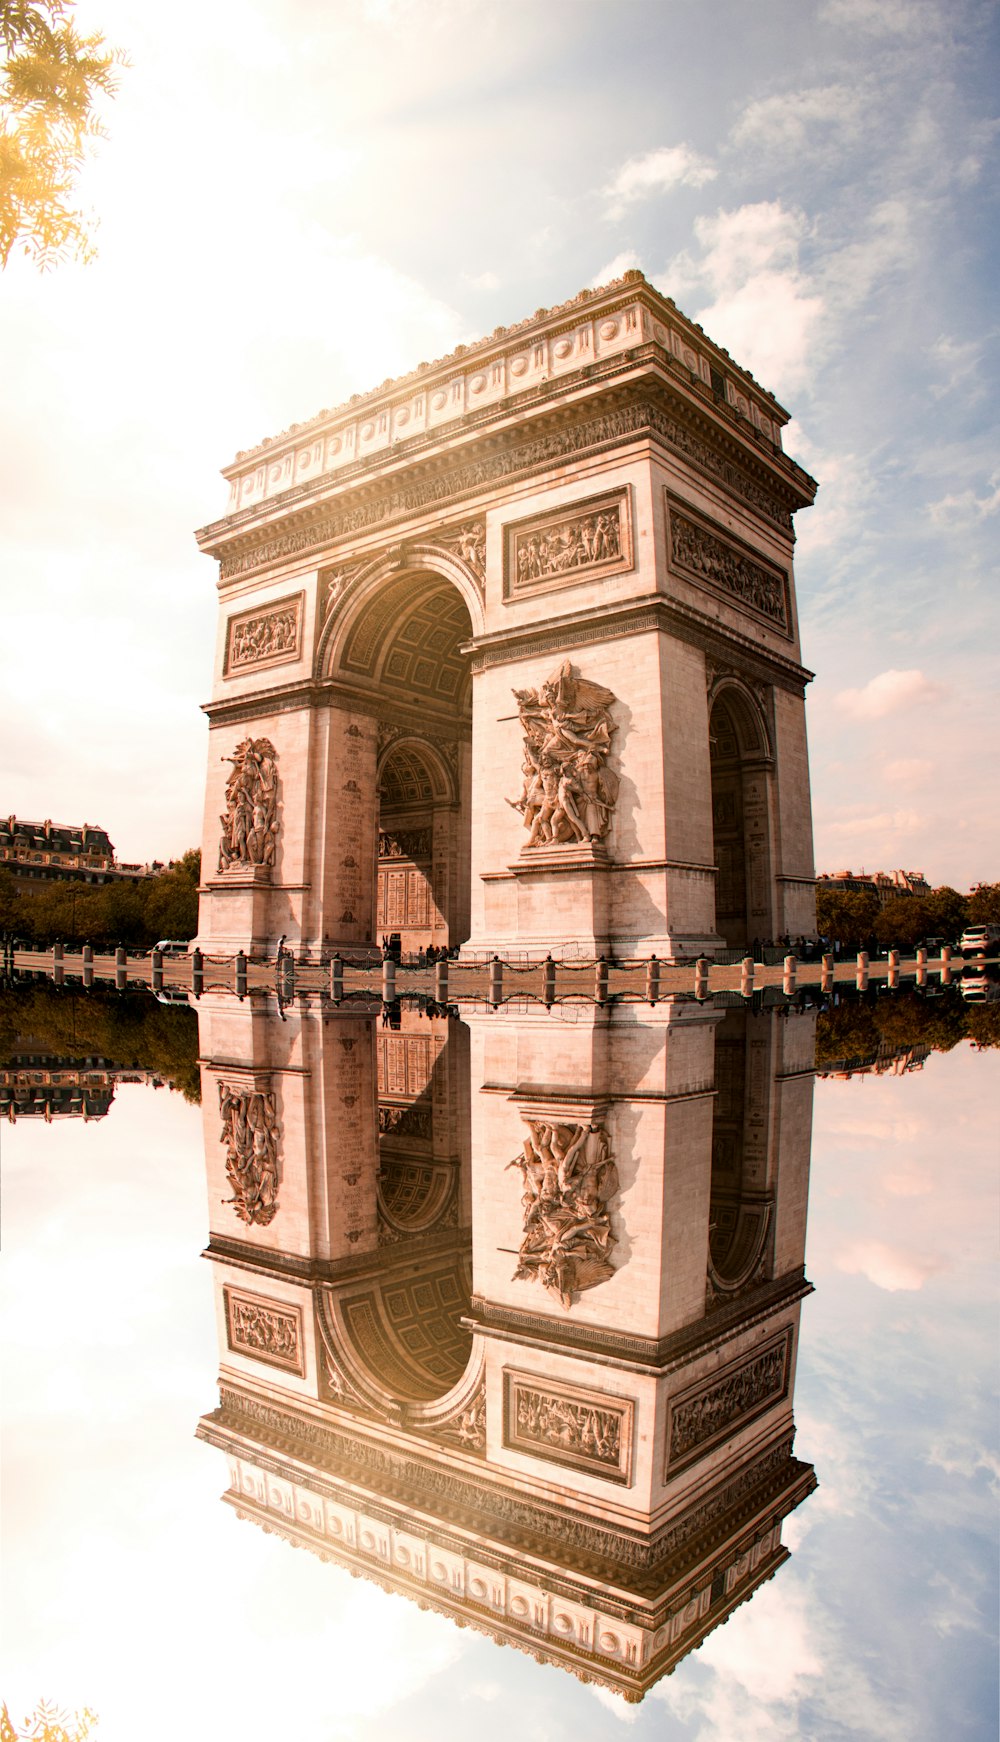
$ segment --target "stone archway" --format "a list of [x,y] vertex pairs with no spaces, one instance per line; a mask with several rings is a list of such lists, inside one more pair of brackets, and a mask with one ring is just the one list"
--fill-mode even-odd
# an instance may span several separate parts
[[772,937],[776,925],[772,891],[771,784],[773,761],[767,727],[759,701],[736,679],[717,684],[710,698],[709,726],[713,844],[716,878],[716,930],[729,949],[744,949],[754,941]]
[[[351,712],[353,729],[369,751],[356,777],[357,806],[371,824],[375,848],[375,886],[369,895],[362,894],[361,911],[371,912],[370,940],[397,939],[404,953],[461,943],[469,934],[471,781],[471,680],[465,647],[474,631],[468,601],[454,575],[429,568],[387,569],[382,565],[353,581],[330,611],[319,658],[332,709]],[[328,812],[327,833],[336,836],[343,816],[339,807]],[[323,929],[329,936],[341,917],[334,910]]]

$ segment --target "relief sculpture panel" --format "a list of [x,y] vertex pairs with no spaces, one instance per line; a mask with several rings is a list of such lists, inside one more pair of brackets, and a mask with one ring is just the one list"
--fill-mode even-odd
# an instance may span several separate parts
[[262,609],[233,616],[228,622],[224,672],[231,677],[244,669],[293,661],[300,656],[303,597],[301,593]]
[[230,759],[231,771],[226,784],[226,811],[219,817],[222,828],[219,849],[218,871],[223,872],[233,867],[271,867],[274,862],[277,837],[277,796],[278,782],[275,747],[270,740],[247,738],[240,743]]
[[739,546],[723,538],[706,526],[680,511],[675,501],[668,495],[670,558],[672,567],[698,582],[725,591],[745,607],[777,626],[786,634],[790,633],[788,601],[788,579],[784,571],[768,567]]
[[671,1476],[787,1395],[792,1334],[790,1329],[755,1352],[752,1357],[732,1364],[685,1393],[671,1400],[668,1408],[666,1469]]
[[620,788],[617,776],[606,764],[616,726],[609,712],[616,699],[610,689],[575,675],[572,665],[567,661],[537,690],[514,690],[524,735],[523,785],[520,798],[506,801],[521,812],[528,835],[527,848],[564,844],[581,845],[601,841],[608,832]]
[[609,1254],[616,1241],[611,1227],[610,1202],[619,1190],[619,1176],[605,1128],[597,1123],[551,1122],[525,1117],[530,1135],[524,1138],[522,1152],[507,1165],[520,1171],[525,1189],[522,1199],[524,1230],[513,1280],[538,1278],[569,1308],[575,1295],[598,1285],[615,1274]]
[[220,1080],[218,1087],[222,1124],[220,1140],[226,1147],[226,1172],[234,1194],[230,1200],[240,1220],[248,1224],[269,1226],[278,1209],[277,1194],[279,1183],[278,1125],[275,1093],[230,1085]]
[[505,599],[627,570],[632,566],[631,526],[628,493],[623,491],[575,505],[573,509],[506,528],[504,594]]
[[590,1472],[627,1486],[631,1480],[634,1402],[600,1393],[547,1384],[541,1385],[528,1376],[504,1370],[504,1445],[511,1449]]
[[267,1298],[250,1295],[226,1285],[224,1293],[228,1347],[233,1351],[282,1369],[303,1375],[302,1315],[299,1307]]

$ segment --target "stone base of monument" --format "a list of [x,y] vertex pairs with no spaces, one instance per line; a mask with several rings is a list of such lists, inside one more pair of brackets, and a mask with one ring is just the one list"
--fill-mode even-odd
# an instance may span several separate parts
[[235,864],[202,884],[199,893],[214,897],[207,910],[210,916],[210,929],[197,937],[197,944],[204,952],[214,954],[234,954],[240,947],[250,956],[268,955],[271,944],[272,925],[271,920],[272,871],[270,866]]

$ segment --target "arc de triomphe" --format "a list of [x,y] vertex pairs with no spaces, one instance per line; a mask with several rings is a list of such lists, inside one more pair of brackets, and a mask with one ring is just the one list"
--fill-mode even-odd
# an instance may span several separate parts
[[404,950],[434,943],[533,955],[582,951],[683,957],[816,930],[803,685],[792,562],[794,510],[812,503],[816,484],[780,447],[787,412],[638,272],[494,334],[241,454],[228,469],[229,511],[199,534],[200,547],[219,562],[220,614],[210,726],[199,943],[207,950],[263,949],[282,935],[298,950],[347,950],[398,933]]

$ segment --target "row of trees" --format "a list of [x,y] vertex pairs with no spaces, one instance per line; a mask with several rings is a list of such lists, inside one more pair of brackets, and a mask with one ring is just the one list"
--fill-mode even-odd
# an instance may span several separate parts
[[935,937],[951,943],[958,940],[966,926],[991,922],[1000,923],[1000,883],[981,884],[965,896],[947,885],[923,894],[893,896],[881,907],[875,892],[844,890],[821,883],[817,889],[817,926],[822,937],[840,942],[847,949],[864,949],[873,941],[882,949],[895,947],[910,951],[926,938]]
[[37,883],[28,892],[18,891],[12,872],[0,869],[0,933],[40,944],[57,941],[76,946],[88,941],[98,948],[112,948],[119,942],[130,948],[148,948],[163,937],[188,941],[197,931],[200,852],[192,849],[155,876],[135,879],[117,878],[105,885],[55,880]]
[[845,1059],[863,1059],[883,1050],[926,1046],[936,1051],[949,1051],[964,1039],[981,1048],[1000,1048],[1000,1003],[978,1003],[965,1000],[957,986],[936,988],[931,996],[908,988],[888,995],[871,988],[867,994],[855,996],[842,992],[838,1003],[821,1012],[816,1021],[816,1067]]
[[166,1006],[142,992],[120,995],[98,986],[88,993],[72,988],[58,989],[47,983],[27,982],[6,989],[0,1004],[0,1059],[9,1060],[22,1051],[44,1051],[68,1058],[102,1057],[120,1066],[151,1071],[193,1103],[200,1101],[197,1016],[189,1007]]

